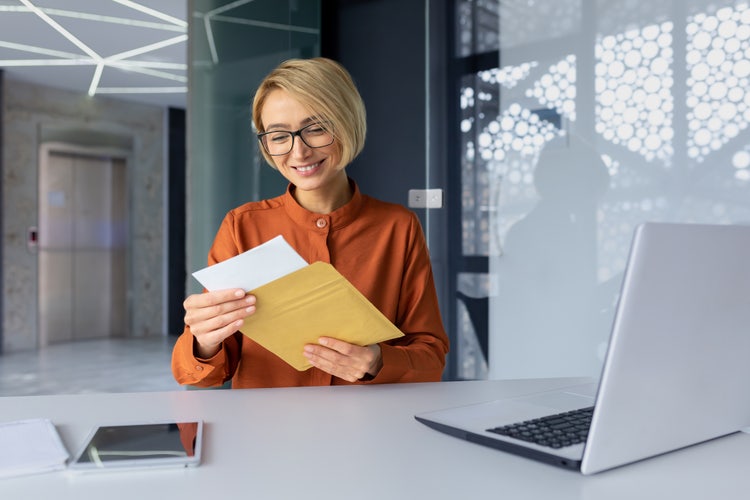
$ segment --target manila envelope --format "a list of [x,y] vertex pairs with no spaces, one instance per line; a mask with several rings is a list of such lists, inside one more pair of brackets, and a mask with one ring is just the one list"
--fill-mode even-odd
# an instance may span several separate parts
[[304,371],[312,366],[303,353],[304,344],[317,344],[320,336],[327,336],[357,345],[364,346],[403,336],[402,332],[394,325],[345,278],[330,263],[316,262],[248,292],[257,298],[256,312],[247,318],[240,332],[278,356],[299,371]]

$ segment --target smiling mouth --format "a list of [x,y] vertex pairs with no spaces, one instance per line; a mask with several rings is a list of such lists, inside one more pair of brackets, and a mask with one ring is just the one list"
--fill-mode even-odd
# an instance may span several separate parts
[[320,161],[311,165],[296,167],[294,167],[295,170],[302,173],[311,171],[318,167],[320,165]]

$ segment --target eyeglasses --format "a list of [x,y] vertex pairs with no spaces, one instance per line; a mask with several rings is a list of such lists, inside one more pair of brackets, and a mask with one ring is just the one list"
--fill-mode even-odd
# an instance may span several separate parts
[[265,151],[272,156],[284,155],[289,153],[293,148],[295,136],[299,136],[303,143],[310,148],[319,148],[327,146],[333,143],[334,139],[333,134],[329,131],[327,126],[317,122],[306,126],[294,132],[281,130],[262,133],[257,136]]

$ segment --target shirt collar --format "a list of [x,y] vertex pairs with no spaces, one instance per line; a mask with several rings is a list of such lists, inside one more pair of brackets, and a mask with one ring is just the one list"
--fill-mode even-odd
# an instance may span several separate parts
[[295,188],[293,184],[289,184],[283,197],[284,206],[287,214],[293,221],[302,226],[308,228],[315,225],[316,221],[322,218],[327,219],[332,229],[337,229],[350,223],[357,218],[364,204],[364,199],[354,179],[348,178],[353,194],[351,200],[343,206],[328,214],[320,214],[311,212],[299,205],[292,194]]

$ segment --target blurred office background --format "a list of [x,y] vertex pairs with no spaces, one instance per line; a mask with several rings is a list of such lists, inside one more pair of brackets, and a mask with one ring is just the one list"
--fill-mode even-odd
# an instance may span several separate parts
[[367,104],[369,128],[366,149],[348,170],[366,194],[407,206],[409,189],[442,189],[442,208],[416,208],[428,238],[444,321],[452,342],[445,380],[558,376],[598,376],[633,228],[645,220],[744,224],[750,220],[750,8],[745,0],[643,2],[635,0],[231,0],[0,0],[0,144],[1,188],[0,395],[61,392],[162,390],[176,387],[168,370],[171,344],[182,329],[182,299],[199,288],[189,273],[205,265],[207,251],[225,211],[246,201],[279,195],[286,182],[261,160],[251,126],[250,105],[256,84],[282,59],[323,55],[339,60],[350,70]]

